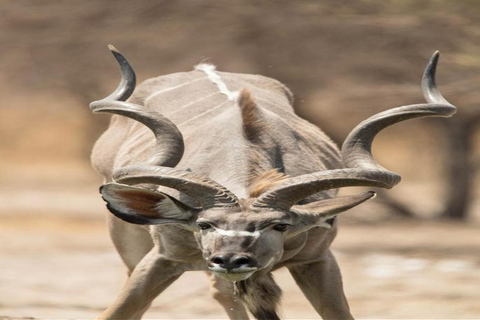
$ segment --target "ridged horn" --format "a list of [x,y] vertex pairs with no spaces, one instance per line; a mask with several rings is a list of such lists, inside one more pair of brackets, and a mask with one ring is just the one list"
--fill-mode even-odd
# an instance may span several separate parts
[[113,46],[109,44],[109,48],[119,64],[121,72],[121,81],[116,90],[106,98],[91,103],[90,108],[95,113],[111,113],[128,117],[140,122],[146,126],[154,133],[156,140],[156,146],[152,158],[148,163],[154,165],[172,167],[176,166],[183,156],[184,148],[183,136],[175,124],[155,110],[133,103],[124,101],[129,98],[135,89],[136,77],[133,69],[125,57]]
[[205,209],[216,207],[233,207],[238,206],[238,200],[236,196],[224,187],[214,181],[201,177],[189,172],[164,167],[150,166],[143,165],[141,166],[130,166],[116,170],[113,177],[117,182],[129,185],[140,184],[153,184],[172,188],[181,192],[194,199]]
[[126,101],[130,97],[134,90],[136,85],[136,77],[135,73],[133,69],[127,60],[113,45],[109,44],[108,47],[118,62],[121,70],[121,81],[115,91],[103,100],[107,100]]
[[428,79],[427,91],[429,103],[404,106],[384,111],[375,115],[364,121],[354,128],[345,141],[342,147],[342,157],[346,168],[306,174],[290,178],[260,196],[254,203],[253,207],[275,207],[287,210],[299,201],[319,192],[331,189],[350,186],[366,186],[388,188],[395,186],[401,180],[399,175],[384,168],[377,163],[371,152],[371,147],[373,140],[378,133],[385,128],[399,122],[415,118],[426,117],[448,117],[456,113],[456,108],[448,103],[441,103],[436,101],[446,102],[436,88],[435,83],[435,69],[439,53],[435,53],[426,69],[424,78]]
[[146,126],[154,133],[156,140],[156,146],[153,157],[146,165],[124,167],[114,171],[113,177],[117,182],[131,185],[136,184],[145,184],[149,183],[175,189],[194,199],[204,208],[231,206],[238,206],[238,200],[235,195],[219,184],[206,178],[199,177],[189,172],[173,169],[181,159],[184,151],[184,145],[183,136],[174,123],[155,110],[130,102],[125,102],[131,95],[135,88],[135,73],[125,57],[114,46],[108,45],[120,66],[122,76],[121,81],[116,90],[106,98],[91,103],[90,108],[94,113],[105,112],[125,116],[140,122]]
[[451,105],[441,94],[437,87],[435,78],[437,65],[439,60],[440,54],[437,50],[432,56],[424,72],[422,79],[422,89],[424,97],[428,103],[447,104]]

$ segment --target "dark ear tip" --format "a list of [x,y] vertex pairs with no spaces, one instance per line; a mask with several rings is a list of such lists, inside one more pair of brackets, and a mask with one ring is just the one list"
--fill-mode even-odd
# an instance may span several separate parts
[[[109,202],[111,202],[107,199],[109,196],[109,195],[108,191],[111,190],[111,185],[115,184],[113,183],[108,183],[101,185],[99,188],[99,192],[103,201],[104,201],[107,203],[107,207],[109,206]],[[109,207],[108,209],[111,211]]]
[[102,194],[107,191],[110,190],[113,185],[118,185],[118,184],[110,182],[104,184],[99,187],[99,192]]
[[104,199],[107,203],[106,206],[107,208],[113,215],[122,220],[129,223],[143,225],[148,225],[153,223],[147,219],[142,217],[142,216],[135,214],[129,214],[121,211],[117,209],[109,202]]

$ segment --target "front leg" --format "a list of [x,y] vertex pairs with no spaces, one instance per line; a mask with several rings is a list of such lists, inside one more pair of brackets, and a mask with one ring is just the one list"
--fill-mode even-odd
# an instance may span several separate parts
[[297,284],[303,292],[312,305],[323,319],[340,320],[349,320],[354,319],[350,312],[348,304],[344,294],[341,274],[337,263],[332,253],[329,250],[324,260],[317,262],[289,267],[289,270]]
[[177,264],[164,259],[162,255],[157,252],[157,248],[153,248],[139,263],[135,268],[123,287],[120,294],[115,301],[97,320],[107,320],[120,319],[124,320],[131,319],[141,319],[143,313],[147,310],[154,298],[155,298],[172,283],[183,273]]

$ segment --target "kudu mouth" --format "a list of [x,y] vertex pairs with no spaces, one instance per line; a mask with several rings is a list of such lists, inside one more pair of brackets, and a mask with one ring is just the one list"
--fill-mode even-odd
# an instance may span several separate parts
[[258,269],[259,268],[253,267],[243,267],[232,269],[228,269],[217,266],[212,266],[207,268],[219,277],[232,282],[245,280],[254,274]]

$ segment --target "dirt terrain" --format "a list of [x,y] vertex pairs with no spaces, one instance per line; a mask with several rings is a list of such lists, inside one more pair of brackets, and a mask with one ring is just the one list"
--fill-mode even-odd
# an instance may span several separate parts
[[[3,189],[2,196],[0,234],[0,298],[0,315],[15,317],[34,317],[38,319],[90,319],[98,315],[114,299],[126,277],[125,270],[109,239],[104,219],[104,207],[93,183],[56,191],[54,187],[20,193]],[[478,224],[471,225],[428,221],[389,219],[389,221],[367,222],[361,217],[365,212],[345,213],[334,249],[344,275],[345,287],[354,315],[360,319],[480,319],[480,241]],[[206,275],[192,272],[184,275],[156,300],[145,319],[222,319],[226,317],[222,309],[209,295]],[[281,315],[286,319],[320,319],[296,286],[286,270],[280,270],[274,274],[284,291]]]
[[[403,182],[388,193],[421,219],[401,220],[380,204],[382,196],[342,216],[340,233],[333,246],[344,276],[346,292],[354,315],[359,319],[480,319],[480,159],[479,77],[480,73],[480,2],[469,0],[340,0],[336,1],[174,0],[153,1],[107,0],[96,1],[50,0],[0,0],[0,167],[0,319],[91,319],[99,315],[114,299],[126,277],[126,272],[109,239],[104,217],[106,212],[97,190],[102,181],[89,166],[89,155],[93,144],[108,123],[109,116],[91,114],[87,103],[108,95],[118,82],[118,69],[105,46],[112,42],[126,55],[136,70],[139,82],[154,76],[188,70],[201,61],[213,62],[223,71],[259,74],[275,78],[286,84],[296,95],[295,108],[299,114],[318,125],[339,144],[354,126],[376,112],[400,105],[423,102],[419,81],[426,62],[436,49],[442,52],[438,73],[438,83],[445,97],[460,109],[456,117],[445,121],[429,119],[400,124],[381,133],[373,146],[375,156],[383,166],[401,174]],[[201,273],[187,273],[158,298],[145,319],[226,319],[223,310],[209,295],[206,276]],[[468,166],[471,185],[466,221],[457,223],[438,220],[452,191],[460,188],[446,180],[452,160],[460,158],[446,141],[455,119],[473,120],[464,167]],[[284,291],[281,315],[286,319],[319,319],[286,271],[280,270],[274,274]]]

